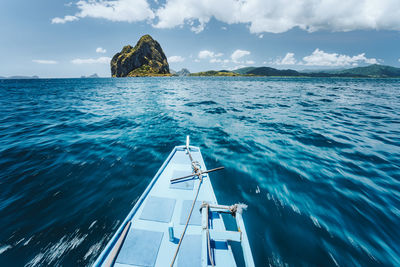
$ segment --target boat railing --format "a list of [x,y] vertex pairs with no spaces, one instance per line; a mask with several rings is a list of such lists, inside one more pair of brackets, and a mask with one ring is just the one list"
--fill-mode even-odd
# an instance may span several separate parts
[[[231,206],[221,205],[212,205],[204,201],[201,208],[202,216],[202,247],[207,249],[203,249],[202,254],[202,266],[204,267],[208,266],[208,260],[214,267],[214,262],[212,258],[211,248],[210,244],[210,240],[225,240],[229,241],[240,242],[242,247],[243,255],[246,267],[255,267],[254,262],[248,238],[242,215],[243,210],[247,209],[247,205],[243,204],[235,204]],[[209,228],[209,212],[226,213],[231,214],[236,220],[238,231],[217,231]]]

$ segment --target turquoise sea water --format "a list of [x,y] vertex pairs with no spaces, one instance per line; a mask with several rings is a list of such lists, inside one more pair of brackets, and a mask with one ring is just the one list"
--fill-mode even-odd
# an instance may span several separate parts
[[175,145],[184,145],[186,135],[191,135],[191,144],[200,146],[208,169],[222,165],[227,169],[211,175],[217,199],[222,205],[243,202],[250,206],[244,216],[256,266],[279,265],[353,266],[400,265],[400,79],[379,79],[225,78],[175,78],[78,79],[0,80],[0,266],[49,265],[78,266],[91,265]]

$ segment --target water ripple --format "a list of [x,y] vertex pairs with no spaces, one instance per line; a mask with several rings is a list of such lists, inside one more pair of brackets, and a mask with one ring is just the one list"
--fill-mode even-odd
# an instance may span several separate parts
[[0,261],[3,265],[18,266],[51,265],[84,266],[92,264],[116,229],[143,191],[172,148],[183,143],[187,134],[191,135],[192,143],[201,146],[206,163],[210,168],[223,165],[226,169],[211,176],[218,201],[223,204],[245,202],[250,206],[244,217],[257,266],[272,265],[359,266],[400,265],[399,241],[400,197],[400,79],[331,79],[232,77],[226,78],[178,77],[173,78],[77,79],[6,80],[0,83],[0,223]]

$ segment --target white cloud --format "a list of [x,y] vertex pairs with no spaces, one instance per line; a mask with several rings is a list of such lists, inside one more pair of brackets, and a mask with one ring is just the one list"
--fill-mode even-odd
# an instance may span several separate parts
[[37,60],[32,60],[32,62],[40,64],[58,64],[58,62],[54,60],[45,60],[35,59]]
[[146,0],[113,0],[109,1],[105,0],[81,0],[76,3],[79,12],[72,16],[66,16],[62,18],[57,17],[52,19],[52,23],[63,23],[76,20],[86,17],[108,19],[106,20],[115,21],[132,22],[143,21],[154,18],[154,13],[151,9],[150,6]]
[[172,63],[181,62],[182,62],[186,59],[180,56],[170,56],[172,57],[168,57],[168,62]]
[[71,63],[76,64],[109,64],[111,60],[111,58],[107,57],[100,57],[96,59],[91,58],[83,59],[77,58],[72,60]]
[[338,2],[331,0],[299,0],[295,1],[281,0],[220,0],[216,1],[204,0],[167,0],[162,5],[157,1],[153,2],[155,6],[151,8],[148,0],[80,0],[75,4],[78,10],[77,14],[53,18],[51,23],[65,23],[87,17],[127,22],[147,21],[157,28],[173,28],[178,26],[189,25],[192,31],[199,33],[203,30],[212,17],[226,24],[233,24],[242,23],[248,25],[251,33],[261,33],[265,32],[280,33],[297,27],[310,32],[321,30],[336,31],[369,30],[400,30],[400,0],[350,0]]
[[305,65],[314,66],[348,66],[350,65],[355,66],[359,64],[359,63],[376,64],[378,63],[377,59],[373,58],[367,58],[364,53],[355,56],[351,56],[335,53],[327,53],[317,48],[312,54],[303,58]]
[[207,50],[203,50],[199,52],[198,57],[200,59],[214,58],[223,56],[223,53],[215,53],[211,51]]
[[400,58],[398,60],[400,63]]
[[222,63],[226,64],[230,62],[230,60],[228,59],[213,58],[211,58],[209,62],[212,63]]
[[250,51],[242,50],[238,49],[236,50],[232,53],[231,58],[233,62],[237,63],[239,62],[238,60],[243,57],[249,55],[250,55]]
[[78,20],[78,17],[69,15],[68,15],[63,18],[57,17],[53,18],[51,21],[52,24],[66,24],[64,23],[69,22]]
[[216,53],[212,51],[207,50],[203,50],[198,53],[198,59],[195,59],[195,62],[200,62],[200,60],[208,59],[210,63],[220,63],[224,65],[231,63],[250,64],[254,64],[255,62],[251,60],[243,61],[238,60],[245,56],[250,55],[250,51],[242,50],[238,49],[234,51],[230,57],[230,59],[226,59],[220,58],[225,54],[221,53]]
[[380,30],[400,30],[400,1],[396,0],[350,0],[338,2],[331,0],[299,0],[295,1],[281,0],[220,0],[216,1],[202,0],[166,0],[166,3],[154,11],[158,20],[154,26],[158,28],[171,28],[187,24],[191,26],[192,30],[198,32],[202,30],[212,17],[227,24],[243,23],[249,25],[250,32],[255,33],[269,32],[278,33],[284,32],[296,27],[312,32],[317,30],[342,31],[373,29]]
[[250,65],[255,64],[255,61],[251,60],[248,60],[244,63]]
[[99,47],[96,49],[96,53],[106,53],[106,49],[102,48],[103,47]]
[[294,53],[288,52],[283,59],[279,59],[273,62],[273,64],[278,65],[295,65],[297,61],[296,60],[294,57]]

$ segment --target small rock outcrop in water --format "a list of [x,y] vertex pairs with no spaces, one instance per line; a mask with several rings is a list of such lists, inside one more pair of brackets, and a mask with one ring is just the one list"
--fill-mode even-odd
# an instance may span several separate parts
[[81,76],[81,78],[98,78],[100,77],[96,74],[98,73],[94,73],[94,74],[87,76]]
[[190,71],[188,69],[184,68],[183,68],[179,71],[175,73],[179,76],[188,76],[190,75]]
[[159,43],[153,39],[150,35],[145,35],[140,38],[135,47],[128,45],[123,48],[122,51],[114,55],[111,61],[111,73],[112,77],[124,77],[147,76],[170,76],[169,66],[165,55]]

